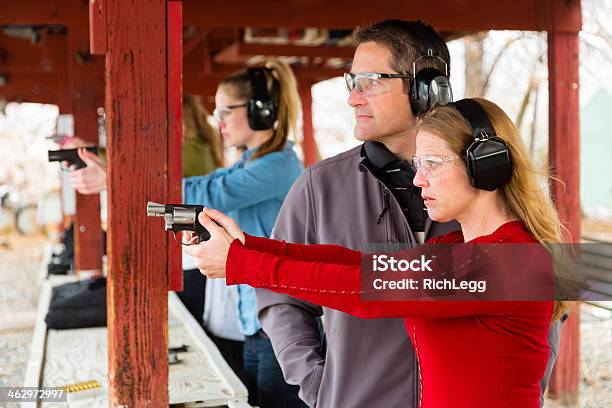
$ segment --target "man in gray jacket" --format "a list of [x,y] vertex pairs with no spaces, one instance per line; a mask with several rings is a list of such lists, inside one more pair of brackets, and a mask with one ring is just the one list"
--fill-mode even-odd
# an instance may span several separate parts
[[[371,75],[351,90],[347,103],[354,108],[356,121],[354,135],[363,145],[320,162],[308,168],[292,187],[279,214],[273,233],[274,238],[296,243],[336,244],[359,250],[369,243],[400,243],[415,246],[427,239],[460,228],[456,223],[435,223],[428,219],[419,189],[412,185],[413,173],[407,161],[415,152],[416,121],[408,96],[412,85],[413,63],[430,49],[441,59],[427,58],[418,62],[445,72],[444,61],[450,69],[450,56],[445,42],[431,27],[419,22],[387,20],[359,30],[356,34],[356,49],[349,80],[358,81],[354,74],[404,74],[405,78]],[[271,341],[287,382],[300,385],[300,396],[310,407],[327,408],[417,407],[419,387],[418,363],[402,319],[365,320],[259,288],[257,294],[260,321]],[[325,346],[319,328],[320,318],[324,314]]]

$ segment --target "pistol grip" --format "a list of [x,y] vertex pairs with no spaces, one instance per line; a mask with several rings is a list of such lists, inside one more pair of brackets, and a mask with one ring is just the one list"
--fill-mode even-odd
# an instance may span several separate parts
[[198,231],[198,237],[200,242],[206,241],[210,239],[211,237],[210,233],[203,227],[199,230]]

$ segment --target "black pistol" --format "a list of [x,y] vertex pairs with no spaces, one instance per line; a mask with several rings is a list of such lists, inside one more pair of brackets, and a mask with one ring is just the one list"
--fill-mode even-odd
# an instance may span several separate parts
[[[78,149],[51,150],[48,151],[48,162],[67,162],[68,164],[67,168],[73,165],[75,169],[79,169],[87,167],[85,162],[78,156]],[[85,147],[88,151],[97,155],[97,149],[96,145],[91,147]]]
[[169,204],[160,204],[152,202],[147,202],[147,216],[160,217],[164,217],[165,223],[165,230],[174,232],[176,241],[176,234],[185,231],[192,231],[198,238],[200,242],[210,240],[210,234],[207,229],[202,226],[198,220],[199,213],[204,209],[204,205]]

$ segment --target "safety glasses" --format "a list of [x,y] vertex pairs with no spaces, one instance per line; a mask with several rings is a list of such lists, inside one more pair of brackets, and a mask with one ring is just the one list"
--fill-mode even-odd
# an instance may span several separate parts
[[412,167],[416,174],[419,170],[428,179],[436,177],[449,171],[455,166],[457,156],[451,155],[426,155],[422,156],[413,156],[411,160]]
[[247,105],[246,101],[245,103],[225,106],[223,106],[216,108],[213,112],[213,117],[216,123],[219,123],[225,121],[229,116],[232,112],[235,109],[248,106]]
[[352,73],[345,73],[344,77],[347,89],[350,93],[356,88],[363,96],[374,96],[389,91],[392,87],[383,79],[388,79],[399,78],[403,79],[412,78],[409,75],[381,73],[367,72],[354,74]]

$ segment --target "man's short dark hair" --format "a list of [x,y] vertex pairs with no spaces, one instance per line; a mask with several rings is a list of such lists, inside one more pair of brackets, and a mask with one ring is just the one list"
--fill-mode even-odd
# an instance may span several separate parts
[[[447,45],[440,35],[431,26],[420,21],[407,21],[396,19],[390,19],[381,21],[365,27],[358,27],[355,33],[355,46],[365,42],[373,42],[385,46],[392,55],[390,64],[393,69],[402,74],[413,75],[413,62],[418,58],[426,53],[426,44],[429,43],[432,47],[435,55],[447,62],[448,72],[450,76],[450,56]],[[444,64],[437,59],[426,59],[419,62],[416,70],[429,67],[436,68],[444,72]],[[428,36],[428,39],[423,39],[422,36]],[[406,81],[407,86],[410,81]],[[406,90],[409,91],[409,85]]]

